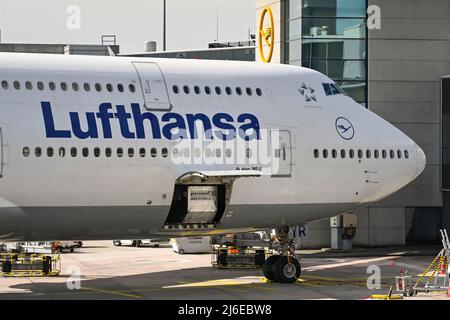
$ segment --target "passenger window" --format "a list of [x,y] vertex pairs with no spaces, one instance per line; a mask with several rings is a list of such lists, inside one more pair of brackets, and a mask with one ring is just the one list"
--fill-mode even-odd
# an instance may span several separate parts
[[28,147],[24,147],[23,150],[23,156],[25,157],[29,157],[30,155],[30,148]]
[[405,150],[404,153],[406,159],[409,159],[409,154],[408,150]]
[[211,88],[208,86],[206,86],[205,89],[205,93],[208,95],[212,94],[211,93]]
[[369,159],[371,158],[371,151],[370,150],[366,150],[366,158]]
[[375,150],[374,153],[375,158],[378,159],[379,159],[379,150]]
[[68,88],[66,83],[64,82],[63,81],[60,85],[62,91],[67,91],[67,87]]
[[240,97],[242,94],[242,89],[240,87],[236,87],[236,92]]
[[53,157],[54,155],[54,149],[52,147],[48,147],[50,148],[47,148],[47,156],[49,157]]
[[325,149],[323,151],[323,158],[326,158],[324,159],[328,158],[328,151],[329,150]]
[[118,91],[122,93],[123,91],[124,93],[124,88],[122,84],[118,84],[117,89],[118,87]]
[[44,83],[42,82],[37,82],[37,86],[38,90],[43,91],[44,89]]
[[251,88],[247,87],[246,90],[248,96],[252,96],[253,93]]
[[151,151],[151,157],[153,158],[157,157],[157,149],[156,148],[152,148]]
[[90,85],[89,83],[88,83],[84,83],[83,87],[86,92],[90,92],[90,88],[91,90]]
[[167,148],[163,148],[162,151],[162,156],[165,158],[169,157],[168,156],[168,149]]
[[129,148],[128,151],[128,155],[130,158],[134,157],[134,148]]
[[73,157],[77,157],[77,148],[73,147],[72,149],[71,147],[71,156]]
[[122,148],[118,148],[117,151],[117,155],[120,159],[121,158],[123,157],[123,153],[124,153]]
[[363,152],[360,148],[358,151],[358,158],[361,159],[363,158]]
[[135,93],[136,90],[135,85],[131,84],[129,86],[129,90],[131,93]]
[[99,156],[100,158],[101,153],[100,148],[96,147],[98,148],[94,148],[94,156],[98,158]]
[[25,84],[26,89],[28,90],[32,90],[32,83],[29,81],[28,80]]
[[72,83],[72,88],[74,92],[78,92],[79,90],[79,84],[75,82]]
[[402,153],[399,149],[397,152],[397,155],[400,160],[402,157]]
[[345,159],[346,157],[346,152],[343,148],[341,151],[341,158]]
[[315,158],[319,158],[319,151],[320,150],[316,149],[314,151],[314,156]]
[[146,156],[146,149],[144,148],[140,148],[139,155],[140,153],[140,157],[142,157],[142,158]]
[[386,159],[387,157],[387,151],[386,150],[382,150],[382,155],[383,159]]
[[89,149],[86,147],[82,149],[82,154],[84,158],[85,156],[85,158],[89,156]]
[[227,95],[232,95],[232,91],[230,87],[226,87],[226,91]]
[[326,95],[329,96],[333,94],[331,89],[330,84],[324,83],[323,82],[323,87]]
[[95,88],[97,92],[101,92],[102,91],[102,87],[100,83],[96,83],[95,86]]
[[4,80],[1,84],[3,89],[6,90],[9,88],[9,83],[8,82]]
[[[216,149],[216,158],[220,158],[222,157],[222,153],[221,149]],[[247,158],[251,158],[252,151],[250,151],[252,150],[248,148],[246,153],[247,157]]]
[[222,91],[220,87],[216,86],[218,87],[215,87],[215,91],[217,95],[221,95]]
[[40,147],[36,147],[35,150],[35,156],[37,157],[41,157],[42,153],[42,149]]
[[258,96],[262,96],[263,94],[262,89],[258,88],[256,89],[256,93]]
[[20,86],[21,88],[20,83],[19,81],[14,81],[13,85],[14,87],[14,89],[19,90],[20,90]]
[[349,151],[349,155],[351,159],[353,159],[355,155],[355,151],[352,149]]
[[182,149],[179,149],[176,148],[172,149],[172,156],[175,158],[182,157],[183,155]]
[[189,86],[185,86],[184,85],[183,90],[185,94],[190,94],[190,90]]
[[66,152],[65,148],[61,147],[60,149],[59,147],[58,154],[60,158],[61,156],[61,158],[65,157],[66,153]]
[[175,94],[179,94],[179,87],[175,85],[172,87],[172,89]]
[[113,85],[109,83],[106,85],[106,90],[109,92],[113,92]]
[[199,86],[195,86],[194,88],[194,92],[198,95],[201,94],[201,90]]
[[112,149],[110,148],[106,148],[105,151],[105,156],[109,158],[112,156]]
[[[232,156],[232,150],[228,148],[227,150],[226,148],[226,156],[227,158],[231,158]],[[318,150],[317,151],[318,153]]]
[[390,158],[393,159],[395,158],[395,154],[394,150],[390,150]]
[[56,84],[53,82],[49,82],[49,88],[51,91],[55,91],[56,89]]
[[337,152],[334,148],[332,151],[332,156],[333,158],[337,158]]

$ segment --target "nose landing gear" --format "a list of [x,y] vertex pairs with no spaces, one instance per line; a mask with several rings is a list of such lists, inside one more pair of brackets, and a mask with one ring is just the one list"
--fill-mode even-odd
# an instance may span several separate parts
[[280,254],[271,256],[266,260],[263,266],[263,271],[264,275],[268,280],[280,283],[293,283],[297,281],[301,274],[301,266],[295,254],[295,247],[293,239],[289,239],[289,227],[276,228],[277,239],[274,242],[274,246],[279,253]]

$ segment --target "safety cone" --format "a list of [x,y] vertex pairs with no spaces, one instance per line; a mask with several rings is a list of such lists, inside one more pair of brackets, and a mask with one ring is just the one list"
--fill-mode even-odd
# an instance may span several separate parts
[[449,297],[450,299],[450,287],[449,285],[447,293],[447,297]]

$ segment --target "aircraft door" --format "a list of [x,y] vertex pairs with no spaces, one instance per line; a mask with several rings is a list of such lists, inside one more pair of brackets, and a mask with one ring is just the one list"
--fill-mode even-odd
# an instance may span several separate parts
[[272,130],[271,133],[272,155],[272,176],[277,177],[290,177],[292,172],[292,150],[291,133],[286,130]]
[[171,110],[172,106],[169,98],[166,83],[163,75],[160,69],[156,63],[138,62],[140,63],[133,63],[134,66],[138,74],[140,80],[141,88],[143,93],[145,106],[147,110],[159,110],[164,111]]

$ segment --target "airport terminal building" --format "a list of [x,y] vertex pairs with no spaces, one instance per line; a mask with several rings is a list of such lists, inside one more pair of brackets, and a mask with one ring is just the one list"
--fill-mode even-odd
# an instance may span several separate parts
[[[373,246],[431,242],[439,239],[439,228],[450,226],[450,132],[449,128],[450,98],[441,94],[441,79],[450,73],[450,1],[444,0],[257,0],[257,26],[259,30],[262,11],[269,5],[273,13],[274,43],[272,63],[283,63],[313,68],[329,76],[344,88],[346,92],[356,100],[395,125],[421,145],[427,156],[427,167],[421,176],[405,189],[377,204],[359,210],[355,245]],[[329,220],[310,224],[307,228],[307,235],[303,241],[303,246],[330,246],[330,231]],[[367,14],[377,9],[381,9],[380,29],[371,28],[372,15]],[[264,18],[262,24],[265,28],[270,24],[270,19]],[[267,51],[268,44],[263,41],[263,56]],[[257,60],[265,59],[257,49]],[[444,78],[443,82],[450,93],[450,86]]]

